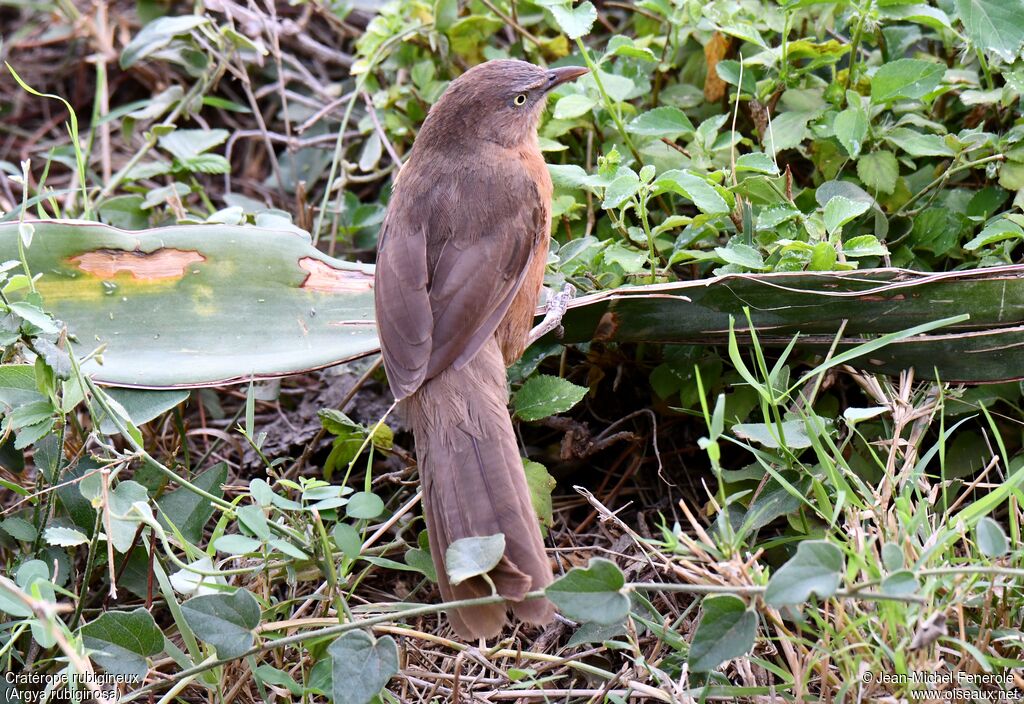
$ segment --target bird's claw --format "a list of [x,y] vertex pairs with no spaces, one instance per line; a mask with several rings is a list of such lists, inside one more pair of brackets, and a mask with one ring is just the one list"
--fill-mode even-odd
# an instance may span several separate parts
[[529,334],[527,345],[528,346],[553,330],[558,330],[558,336],[561,337],[564,331],[561,325],[561,321],[567,309],[569,303],[575,295],[576,289],[572,284],[566,283],[560,292],[553,294],[546,303],[546,313],[541,323],[534,327]]

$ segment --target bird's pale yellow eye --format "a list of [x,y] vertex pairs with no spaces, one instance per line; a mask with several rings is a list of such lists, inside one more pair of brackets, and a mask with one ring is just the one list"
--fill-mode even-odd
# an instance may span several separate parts
[[514,97],[513,101],[514,105],[519,106],[525,104],[527,97],[525,94],[519,94]]

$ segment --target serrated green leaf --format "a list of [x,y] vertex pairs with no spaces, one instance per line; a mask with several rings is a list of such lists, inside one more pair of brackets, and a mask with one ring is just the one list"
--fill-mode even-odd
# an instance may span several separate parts
[[918,99],[937,89],[946,71],[946,67],[940,63],[917,59],[899,59],[885,64],[879,68],[871,78],[871,99],[873,103],[883,103],[901,99]]
[[512,404],[517,416],[526,421],[535,421],[570,410],[586,395],[588,389],[561,378],[547,375],[535,375],[527,380],[512,398]]

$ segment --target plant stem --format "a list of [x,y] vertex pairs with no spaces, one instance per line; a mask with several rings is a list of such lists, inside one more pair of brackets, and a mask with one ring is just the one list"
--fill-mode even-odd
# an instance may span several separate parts
[[946,170],[920,191],[909,199],[896,213],[896,216],[912,215],[918,212],[909,210],[909,207],[923,196],[934,188],[943,184],[953,175],[962,171],[971,169],[981,165],[996,161],[1005,161],[1005,154],[995,154],[987,157],[964,163],[960,165]]
[[625,128],[621,115],[605,89],[601,80],[598,67],[592,60],[586,47],[582,40],[577,37],[576,43],[586,64],[589,69],[604,103],[606,109],[611,116],[621,137],[633,156],[639,164],[643,162]]

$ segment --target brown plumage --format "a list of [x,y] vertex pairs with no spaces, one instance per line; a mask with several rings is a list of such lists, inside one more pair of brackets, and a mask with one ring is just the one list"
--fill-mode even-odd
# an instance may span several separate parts
[[552,578],[508,412],[505,367],[523,354],[539,295],[548,251],[551,183],[535,133],[549,90],[586,72],[576,67],[546,70],[521,61],[504,60],[480,64],[453,81],[429,113],[400,176],[382,228],[376,270],[376,316],[385,365],[392,391],[402,402],[414,430],[427,528],[442,596],[446,601],[490,594],[490,586],[479,577],[453,587],[448,581],[443,558],[450,543],[465,537],[505,534],[506,552],[489,576],[509,603],[459,609],[448,614],[455,632],[466,638],[497,636],[505,622],[508,605],[520,619],[542,624],[551,620],[554,609],[546,599],[523,601],[525,593],[548,586]]

